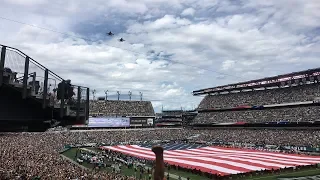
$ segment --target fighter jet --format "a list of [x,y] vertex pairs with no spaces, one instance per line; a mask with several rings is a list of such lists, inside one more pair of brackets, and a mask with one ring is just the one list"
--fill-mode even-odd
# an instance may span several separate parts
[[125,40],[122,38],[119,39],[120,42],[124,42]]
[[106,34],[110,36],[111,36],[115,35],[110,31],[110,32]]

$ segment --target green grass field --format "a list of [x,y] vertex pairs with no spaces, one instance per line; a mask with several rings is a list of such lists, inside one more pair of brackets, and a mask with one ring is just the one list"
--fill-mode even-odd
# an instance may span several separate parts
[[[288,172],[280,174],[270,175],[262,175],[244,178],[240,178],[238,179],[245,180],[276,180],[279,178],[300,177],[309,176],[320,175],[320,169],[318,168],[311,168],[313,169],[309,169],[292,172],[288,173]],[[208,178],[183,171],[173,170],[175,169],[170,169],[169,174],[174,174],[172,175],[180,176],[185,178],[189,177],[192,180],[209,180],[209,178]],[[62,155],[66,156],[74,161],[76,161],[75,155],[76,155],[77,148],[72,148],[62,153]],[[122,174],[124,175],[131,176],[135,176],[135,173],[133,169],[130,169],[125,166],[123,166],[122,170]],[[87,168],[92,169],[93,167],[91,164],[84,162],[81,165]],[[112,171],[112,168],[103,168],[102,170],[108,171]],[[100,149],[92,148],[86,148],[88,149],[96,151],[100,151]],[[147,174],[143,175],[143,179],[148,178]],[[174,179],[176,178],[172,178],[170,179]],[[168,170],[165,171],[168,172]]]

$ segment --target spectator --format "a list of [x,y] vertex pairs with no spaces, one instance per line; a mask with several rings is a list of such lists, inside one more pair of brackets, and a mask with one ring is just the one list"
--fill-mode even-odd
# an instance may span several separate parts
[[199,113],[194,120],[194,123],[199,124],[219,123],[230,122],[245,122],[249,123],[270,122],[287,121],[291,122],[308,121],[316,121],[320,119],[320,106],[308,106],[306,107],[283,108],[271,109],[255,110],[233,111],[221,111],[207,112]]
[[246,91],[241,92],[206,96],[201,102],[199,106],[199,109],[219,108],[234,107],[245,105],[253,106],[275,104],[298,102],[313,101],[315,97],[319,97],[320,95],[319,86],[318,82],[313,84],[308,84],[304,85],[284,88],[268,89],[264,90]]
[[[243,143],[271,145],[310,146],[317,147],[320,143],[320,130],[281,130],[277,129],[273,130],[263,129],[256,130],[240,129],[226,129],[206,130],[178,129],[158,129],[148,130],[144,129],[136,130],[118,130],[78,132],[66,131],[62,128],[59,128],[63,131],[46,132],[42,133],[8,133],[0,134],[0,179],[14,179],[18,177],[23,178],[30,179],[38,177],[42,179],[112,179],[120,179],[126,178],[118,174],[101,171],[94,171],[83,169],[71,163],[60,156],[59,152],[66,145],[71,145],[93,143],[104,143],[110,145],[115,145],[123,142],[127,139],[134,145],[136,141],[145,142],[156,142],[156,140],[164,141],[169,140],[178,142],[184,139],[196,141],[221,142],[239,144]],[[132,160],[135,158],[130,157],[126,160]]]
[[103,100],[99,101],[90,101],[90,114],[93,115],[100,115],[98,114],[105,116],[155,116],[154,110],[152,105],[150,101],[124,101],[108,100],[106,101]]

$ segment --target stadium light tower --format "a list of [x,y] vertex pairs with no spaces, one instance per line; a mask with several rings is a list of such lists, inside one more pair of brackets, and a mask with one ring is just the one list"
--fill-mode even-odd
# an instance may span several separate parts
[[96,89],[92,90],[93,100],[95,100],[95,98],[96,90],[94,90]]
[[120,91],[117,91],[118,98],[118,102],[120,98]]
[[128,92],[129,98],[130,102],[131,100],[132,92],[130,91]]
[[141,92],[139,92],[140,96],[140,101],[142,101],[143,93]]
[[108,99],[108,89],[107,91],[106,89],[105,94],[106,102]]

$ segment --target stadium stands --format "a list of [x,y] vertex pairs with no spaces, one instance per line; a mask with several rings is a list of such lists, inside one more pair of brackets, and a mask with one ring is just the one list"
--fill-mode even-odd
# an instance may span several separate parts
[[311,84],[300,86],[281,88],[263,90],[251,91],[246,91],[238,93],[234,93],[214,95],[207,95],[201,102],[198,109],[219,108],[234,107],[246,105],[252,106],[263,105],[276,104],[296,102],[313,101],[315,97],[320,97],[320,88],[318,83],[313,83],[315,84]]
[[161,127],[177,126],[181,126],[183,121],[182,119],[183,111],[181,110],[165,110],[167,111],[162,111],[162,113],[158,113],[157,116],[158,116],[156,120],[156,126]]
[[194,95],[206,95],[199,105],[198,110],[199,113],[192,124],[232,123],[238,122],[245,123],[264,123],[285,121],[290,122],[299,122],[318,121],[320,116],[319,112],[320,108],[319,99],[320,95],[319,74],[319,68],[282,75],[228,85],[194,91]]
[[111,180],[123,177],[118,174],[111,174],[105,171],[99,172],[95,172],[88,169],[81,168],[71,163],[59,155],[59,151],[62,150],[65,144],[76,142],[75,139],[83,140],[83,134],[80,138],[74,137],[69,138],[68,133],[61,134],[53,133],[37,133],[23,134],[8,134],[0,136],[0,145],[1,143],[0,152],[0,179],[4,180],[19,179],[84,179],[88,180],[93,179],[106,179]]
[[153,116],[155,115],[153,107],[150,101],[124,101],[109,100],[105,101],[90,101],[90,113],[91,115],[95,115],[99,114],[105,116]]
[[183,113],[183,110],[163,110],[161,114],[160,112],[160,116],[166,117],[164,116],[169,117],[181,117]]
[[308,106],[306,107],[295,107],[270,109],[258,110],[253,110],[231,111],[222,111],[206,112],[200,113],[195,117],[194,123],[214,123],[235,122],[259,123],[264,122],[272,122],[287,121],[292,122],[311,121],[315,121],[319,120],[320,116],[320,106]]
[[[101,179],[101,178],[113,180],[122,176],[118,174],[109,173],[104,171],[94,172],[80,168],[65,160],[59,156],[59,151],[63,149],[66,144],[73,145],[91,143],[104,143],[110,145],[116,145],[125,141],[130,141],[134,144],[134,141],[146,141],[151,142],[157,140],[165,141],[170,140],[180,141],[187,138],[191,141],[210,142],[218,142],[222,145],[232,142],[232,146],[248,146],[240,143],[248,143],[265,148],[269,145],[274,145],[278,146],[282,145],[314,147],[319,148],[320,140],[320,131],[316,130],[257,130],[248,130],[242,129],[232,130],[228,129],[204,130],[176,129],[158,129],[156,130],[135,130],[101,131],[73,132],[27,133],[8,133],[0,135],[0,179],[31,179],[38,176],[42,179]],[[172,143],[169,147],[168,148],[172,147]],[[181,145],[177,144],[177,147]]]

